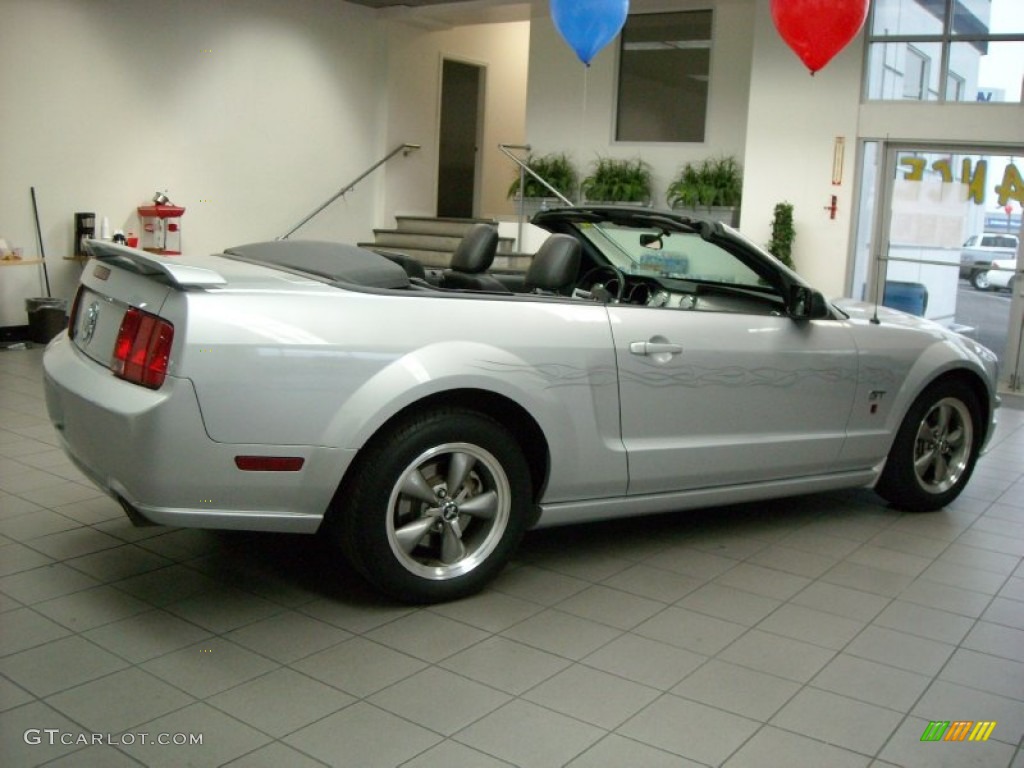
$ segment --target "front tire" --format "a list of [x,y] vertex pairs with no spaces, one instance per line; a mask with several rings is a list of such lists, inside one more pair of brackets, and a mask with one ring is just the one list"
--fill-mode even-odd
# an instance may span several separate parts
[[925,390],[910,408],[895,438],[883,473],[876,487],[878,493],[896,507],[908,511],[934,511],[952,502],[962,491],[972,474],[982,442],[980,409],[976,395],[966,384],[956,381],[939,381]]
[[988,271],[986,270],[974,272],[971,278],[971,284],[976,290],[983,291],[987,291],[991,290],[991,286]]
[[531,500],[530,474],[519,445],[504,426],[480,413],[446,407],[403,421],[375,437],[363,452],[351,480],[344,484],[335,502],[336,538],[354,566],[376,587],[404,601],[421,603],[452,600],[477,592],[504,567],[524,533]]

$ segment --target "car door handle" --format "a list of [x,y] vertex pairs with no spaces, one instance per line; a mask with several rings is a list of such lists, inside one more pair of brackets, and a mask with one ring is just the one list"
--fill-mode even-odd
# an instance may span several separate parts
[[683,349],[681,345],[672,343],[643,341],[630,342],[630,350],[631,354],[646,356],[661,354],[667,354],[672,355],[682,353]]

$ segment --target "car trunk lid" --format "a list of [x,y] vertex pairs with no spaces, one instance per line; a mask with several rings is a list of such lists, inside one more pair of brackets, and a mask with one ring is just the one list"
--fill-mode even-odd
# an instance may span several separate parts
[[144,273],[125,267],[124,262],[110,262],[97,258],[86,265],[72,311],[69,327],[69,338],[79,350],[101,365],[111,366],[120,337],[125,324],[126,314],[134,310],[151,317],[158,315],[169,293],[173,290],[166,280],[153,278],[161,273]]
[[[220,255],[177,257],[166,257],[108,242],[92,240],[88,244],[92,259],[84,267],[80,287],[73,306],[68,336],[80,351],[99,364],[109,368],[117,375],[147,386],[147,372],[137,367],[148,364],[150,356],[170,355],[164,363],[168,375],[182,375],[179,364],[183,358],[190,299],[214,291],[225,297],[267,293],[312,294],[328,290],[323,277],[300,274],[277,265],[250,262]],[[168,330],[176,342],[176,350],[169,350]]]

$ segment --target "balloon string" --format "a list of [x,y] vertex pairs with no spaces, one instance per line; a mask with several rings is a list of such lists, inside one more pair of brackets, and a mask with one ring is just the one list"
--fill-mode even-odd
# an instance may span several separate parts
[[586,125],[586,116],[588,100],[588,90],[590,65],[584,65],[583,96],[581,110],[581,122],[579,136],[579,141],[584,141]]

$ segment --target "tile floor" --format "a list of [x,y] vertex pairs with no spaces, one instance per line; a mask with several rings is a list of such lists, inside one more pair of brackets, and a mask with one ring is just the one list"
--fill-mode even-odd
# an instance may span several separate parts
[[[45,415],[40,383],[40,350],[0,351],[0,756],[4,766],[179,766],[575,766],[1009,766],[1024,768],[1024,410],[1003,409],[997,439],[960,501],[939,514],[909,515],[888,510],[870,492],[849,492],[530,534],[511,566],[486,593],[462,602],[414,610],[374,595],[314,538],[132,527],[116,505],[92,488],[62,456]],[[923,743],[920,738],[931,720],[998,722],[987,743]],[[202,745],[141,743],[149,739],[202,737]]]

